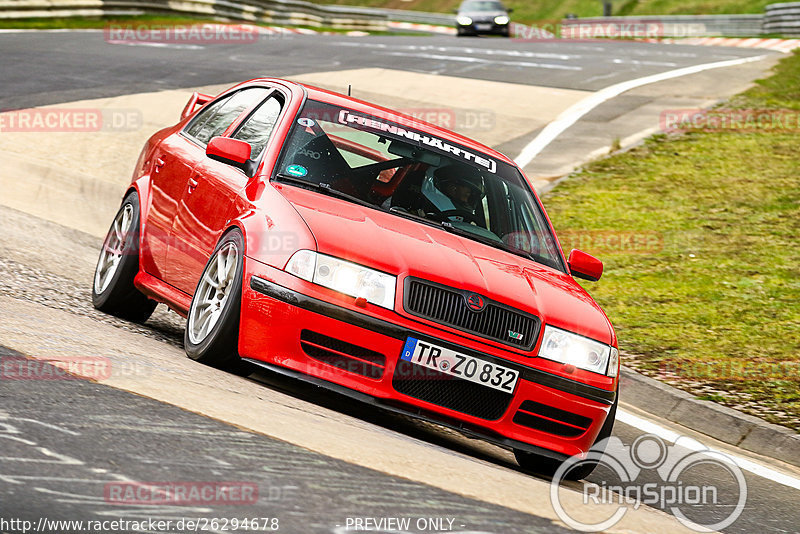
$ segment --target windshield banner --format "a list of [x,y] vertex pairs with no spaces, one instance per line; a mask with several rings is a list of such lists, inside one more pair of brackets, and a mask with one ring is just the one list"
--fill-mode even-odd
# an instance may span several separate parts
[[346,109],[339,110],[338,122],[344,125],[357,124],[362,127],[387,133],[414,141],[418,144],[433,148],[456,156],[485,168],[492,173],[496,173],[496,161],[447,142],[441,139],[409,130],[399,126],[382,122],[372,117],[355,114]]

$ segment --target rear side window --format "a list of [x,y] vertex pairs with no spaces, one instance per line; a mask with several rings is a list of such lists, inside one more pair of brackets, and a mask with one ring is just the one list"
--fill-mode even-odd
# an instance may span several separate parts
[[280,100],[273,95],[257,108],[243,123],[232,137],[236,139],[248,142],[252,148],[252,158],[256,159],[266,146],[280,114],[282,105]]
[[254,87],[241,90],[230,96],[214,103],[199,113],[186,129],[185,133],[204,145],[208,143],[213,137],[221,135],[240,114],[250,108],[269,93],[270,89],[259,87]]

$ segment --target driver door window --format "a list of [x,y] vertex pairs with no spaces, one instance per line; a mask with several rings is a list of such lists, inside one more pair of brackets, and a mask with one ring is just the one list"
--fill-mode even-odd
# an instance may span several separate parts
[[232,137],[233,138],[247,142],[252,146],[251,158],[257,159],[266,146],[280,114],[282,104],[275,96],[271,96],[262,104],[245,120]]
[[255,105],[270,92],[270,89],[262,87],[254,87],[241,90],[231,96],[214,103],[208,108],[200,112],[185,130],[186,134],[202,145],[206,145],[213,137],[221,135],[244,111]]

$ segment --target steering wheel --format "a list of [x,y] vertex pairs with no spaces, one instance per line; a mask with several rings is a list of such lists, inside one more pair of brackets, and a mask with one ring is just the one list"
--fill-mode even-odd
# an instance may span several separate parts
[[436,215],[441,218],[442,221],[448,221],[452,217],[461,217],[464,222],[473,222],[477,224],[479,223],[478,219],[474,213],[468,210],[464,209],[451,209],[447,210],[443,210]]

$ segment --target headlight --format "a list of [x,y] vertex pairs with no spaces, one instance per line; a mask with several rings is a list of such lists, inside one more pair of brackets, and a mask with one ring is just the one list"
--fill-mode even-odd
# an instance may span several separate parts
[[470,17],[464,16],[460,16],[456,18],[458,25],[466,26],[471,25],[473,21]]
[[494,20],[495,24],[499,25],[503,25],[508,24],[510,19],[506,16],[498,16],[494,18]]
[[285,271],[311,282],[348,295],[357,298],[364,298],[370,303],[390,309],[394,308],[396,277],[350,262],[308,250],[302,250],[295,253],[286,264]]
[[618,352],[616,348],[567,331],[546,325],[540,351],[539,356],[550,360],[573,365],[578,368],[601,374],[607,374],[612,377],[617,375],[618,359]]

